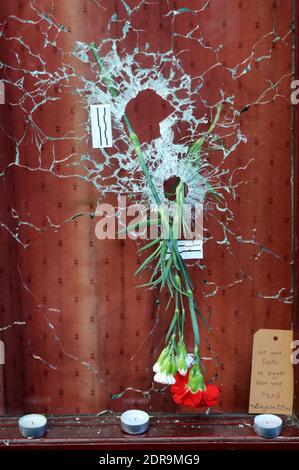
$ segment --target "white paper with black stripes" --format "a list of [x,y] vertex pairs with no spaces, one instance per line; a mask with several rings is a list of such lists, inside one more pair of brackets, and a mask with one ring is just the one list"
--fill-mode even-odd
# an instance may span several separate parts
[[92,144],[93,148],[103,148],[112,147],[112,136],[111,115],[110,104],[96,104],[90,106],[91,123],[92,137]]
[[[203,257],[203,241],[198,239],[193,239],[195,240],[178,240],[178,249],[183,259],[202,259]],[[169,256],[169,252],[167,252],[166,258],[170,257]]]

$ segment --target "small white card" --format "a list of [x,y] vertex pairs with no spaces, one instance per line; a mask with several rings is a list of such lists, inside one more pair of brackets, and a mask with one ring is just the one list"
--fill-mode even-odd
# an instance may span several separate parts
[[[203,241],[201,240],[178,240],[178,249],[183,259],[203,259]],[[167,259],[169,256],[169,251],[166,256]]]
[[90,110],[91,120],[92,140],[92,144],[93,148],[103,148],[112,147],[112,137],[111,114],[110,104],[97,104],[95,105],[91,105]]

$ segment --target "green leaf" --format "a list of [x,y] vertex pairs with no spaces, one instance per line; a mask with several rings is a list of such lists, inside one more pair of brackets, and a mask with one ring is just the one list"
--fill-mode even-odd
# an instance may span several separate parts
[[165,339],[165,342],[167,342],[171,335],[176,325],[177,321],[177,316],[175,313],[174,315],[169,328]]
[[167,285],[170,295],[170,299],[171,301],[174,295],[172,285],[169,279],[166,280]]
[[147,287],[151,287],[152,288],[161,283],[161,281],[162,277],[160,276],[156,281],[147,283],[140,285],[137,286],[137,288]]
[[127,232],[132,229],[145,227],[147,226],[154,225],[159,223],[159,221],[154,219],[149,219],[149,220],[137,222],[133,224],[130,224],[119,232],[119,233],[123,233],[124,231],[128,231]]
[[215,117],[207,132],[205,132],[203,136],[194,142],[190,147],[187,154],[187,157],[191,157],[191,158],[197,155],[199,155],[201,148],[208,136],[212,133],[215,128],[220,117],[221,112],[222,108],[222,103],[217,104],[217,109]]
[[[186,285],[187,289],[189,286],[192,290],[193,287],[193,284],[190,276],[189,273],[184,264],[181,256],[178,250],[177,245],[176,243],[172,243],[173,248],[175,252],[176,257],[179,267],[176,269],[180,270],[183,274],[183,276],[186,283],[186,280],[188,284]],[[174,241],[173,239],[172,242]]]
[[195,312],[193,296],[192,294],[192,297],[189,297],[189,308],[192,326],[194,338],[194,342],[195,346],[199,348],[200,343],[200,339],[199,330],[198,324]]
[[170,255],[166,263],[165,269],[162,273],[162,279],[160,291],[162,291],[163,288],[168,277],[170,269],[171,269],[172,265],[172,255],[170,252]]
[[160,259],[156,264],[156,265],[153,271],[151,276],[150,281],[151,282],[153,281],[160,267],[161,263]]
[[177,292],[181,293],[181,294],[186,296],[187,295],[186,292],[181,289],[180,288],[177,284],[172,271],[170,271],[170,276],[173,287],[175,288]]
[[209,325],[207,320],[206,319],[200,311],[196,305],[194,305],[195,309],[196,312],[203,322],[208,329],[209,329]]
[[137,275],[154,259],[159,256],[160,246],[158,246],[155,251],[148,256],[148,258],[146,258],[137,270],[134,275],[136,276]]
[[117,393],[119,394],[115,394],[111,396],[111,398],[112,400],[117,399],[122,397],[123,393]]
[[148,243],[138,250],[138,253],[140,253],[150,248],[156,244],[157,243],[161,241],[161,238],[159,237],[155,239]]

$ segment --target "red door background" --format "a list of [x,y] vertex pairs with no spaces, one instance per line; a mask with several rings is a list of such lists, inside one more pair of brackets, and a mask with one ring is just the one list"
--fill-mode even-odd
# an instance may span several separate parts
[[[0,334],[6,350],[6,362],[2,368],[0,401],[2,414],[15,414],[27,411],[60,414],[97,413],[107,409],[118,410],[137,406],[157,412],[189,411],[175,407],[167,389],[152,383],[152,365],[161,349],[169,320],[163,299],[149,291],[136,289],[141,280],[133,277],[140,261],[134,240],[98,240],[95,235],[97,219],[94,214],[98,200],[115,201],[115,194],[99,192],[94,182],[95,163],[103,162],[87,136],[86,89],[82,90],[82,76],[91,81],[95,80],[95,68],[91,66],[92,56],[85,63],[71,54],[76,42],[101,44],[109,38],[118,39],[117,46],[120,57],[132,54],[137,43],[155,54],[171,51],[181,60],[184,71],[193,78],[203,77],[203,87],[198,89],[197,113],[204,114],[219,97],[220,88],[229,96],[234,96],[236,113],[233,119],[248,142],[242,142],[224,161],[215,150],[211,155],[211,164],[228,170],[225,178],[233,182],[236,191],[225,194],[230,213],[217,213],[205,218],[206,240],[203,260],[191,267],[199,304],[209,323],[209,329],[201,325],[203,340],[202,349],[208,376],[222,387],[221,401],[215,411],[244,412],[248,409],[252,337],[259,328],[291,328],[293,316],[292,199],[293,139],[290,90],[293,68],[291,23],[294,15],[291,0],[209,0],[122,1],[94,0],[39,0],[32,3],[10,0],[1,2],[1,79],[5,82],[6,102],[1,108],[1,264]],[[170,111],[168,103],[152,91],[141,93],[128,104],[127,111],[143,143],[159,136],[159,123]],[[179,122],[177,140],[188,133],[188,125]],[[93,160],[81,159],[89,153]],[[109,185],[114,182],[105,174]]]

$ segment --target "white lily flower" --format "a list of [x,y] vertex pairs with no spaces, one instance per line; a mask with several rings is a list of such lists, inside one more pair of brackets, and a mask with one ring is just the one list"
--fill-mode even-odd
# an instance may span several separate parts
[[175,380],[174,376],[166,373],[157,372],[154,377],[154,381],[162,384],[166,384],[170,385],[175,384]]
[[160,372],[160,364],[157,362],[156,362],[153,367],[153,372],[157,373]]

